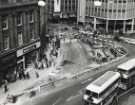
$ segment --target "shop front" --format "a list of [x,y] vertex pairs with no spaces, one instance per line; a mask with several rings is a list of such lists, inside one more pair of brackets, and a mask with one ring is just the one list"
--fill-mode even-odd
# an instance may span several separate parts
[[14,73],[15,73],[17,62],[16,51],[11,51],[4,54],[1,54],[0,59],[0,82],[1,82],[5,79],[6,79],[10,82],[17,80],[16,79],[16,77]]
[[39,53],[40,44],[39,40],[38,42],[36,42],[24,47],[23,48],[18,50],[17,53],[17,66],[19,72],[19,69],[24,69],[28,67],[33,61],[35,61]]

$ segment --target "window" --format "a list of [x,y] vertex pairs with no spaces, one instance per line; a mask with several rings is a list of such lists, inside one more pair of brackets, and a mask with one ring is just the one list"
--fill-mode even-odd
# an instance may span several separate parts
[[30,32],[31,40],[33,41],[35,38],[34,25],[35,24],[30,24]]
[[17,0],[18,3],[24,1],[22,0]]
[[21,46],[23,45],[23,36],[22,32],[17,32],[18,38],[18,45]]
[[128,83],[128,79],[121,78],[121,82],[124,83]]
[[7,30],[8,28],[8,18],[9,17],[5,16],[3,17],[2,18],[2,30]]
[[122,69],[118,69],[118,73],[119,72],[122,74],[127,74],[128,76],[128,71]]
[[116,94],[117,93],[118,93],[117,89],[114,89],[110,94],[110,95],[103,100],[103,104],[107,104],[106,103],[110,101],[108,100],[111,100]]
[[22,24],[22,14],[20,12],[17,16],[17,26],[21,26]]
[[109,9],[110,14],[112,11],[112,9]]
[[1,2],[0,0],[1,4],[7,4],[8,2],[8,0],[1,0]]
[[125,13],[125,9],[123,9],[122,12]]
[[16,3],[17,0],[8,0],[9,3]]
[[122,0],[119,0],[119,3],[122,3]]
[[4,37],[4,41],[3,39],[4,45],[4,50],[8,50],[9,48],[9,37]]
[[88,90],[86,90],[86,95],[90,95],[92,93]]
[[126,3],[126,0],[123,0],[123,3]]
[[92,96],[96,98],[99,98],[99,95],[97,93],[93,92],[91,92]]
[[32,23],[34,22],[34,15],[33,11],[30,11],[29,16],[29,22]]

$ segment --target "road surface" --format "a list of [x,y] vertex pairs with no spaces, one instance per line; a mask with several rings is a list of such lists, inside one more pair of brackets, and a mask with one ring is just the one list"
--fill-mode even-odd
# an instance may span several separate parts
[[[132,48],[135,46],[131,45],[128,45],[124,43],[123,43],[126,48],[131,50],[127,50],[129,51],[129,56],[125,58],[120,62],[119,61],[105,66],[100,68],[101,71],[103,71],[99,73],[99,71],[96,75],[92,75],[97,71],[93,71],[84,78],[83,79],[79,79],[74,81],[68,82],[68,84],[58,89],[54,89],[54,91],[49,94],[46,94],[44,91],[42,92],[43,94],[37,97],[35,97],[24,103],[23,105],[58,105],[83,105],[82,96],[84,91],[83,91],[85,87],[86,86],[93,80],[101,75],[104,71],[109,70],[114,70],[117,66],[118,65],[123,62],[130,58],[132,58],[135,53],[135,50]],[[64,67],[65,69],[70,71],[74,70],[77,71],[78,67],[84,66],[88,64],[89,60],[86,58],[89,56],[86,52],[85,53],[86,49],[82,47],[80,43],[76,42],[75,43],[65,44],[63,44],[64,52],[65,52],[64,59],[68,61],[73,61],[69,65]],[[82,65],[80,66],[78,65]],[[72,68],[73,66],[73,69]]]

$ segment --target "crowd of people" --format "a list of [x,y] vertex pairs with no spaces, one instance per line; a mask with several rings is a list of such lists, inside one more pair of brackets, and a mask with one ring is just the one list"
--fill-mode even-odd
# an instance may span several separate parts
[[[33,69],[34,67],[33,71],[35,72],[35,77],[37,78],[41,77],[40,76],[38,72],[38,70],[42,70],[40,69],[44,70],[44,68],[49,68],[47,67],[55,66],[56,60],[57,56],[58,58],[58,52],[60,51],[58,51],[60,47],[60,38],[59,40],[58,36],[53,36],[49,38],[48,49],[47,47],[46,53],[45,51],[43,57],[40,61],[38,58],[39,57],[37,54],[35,61],[33,62],[32,60]],[[22,66],[19,66],[19,68],[16,68],[16,69],[13,74],[14,74],[15,80],[17,80],[20,79],[18,80],[30,79],[31,77],[30,71],[26,69],[25,71]],[[4,93],[8,93],[6,92],[10,91],[8,85],[9,85],[9,81],[6,79],[3,80],[3,85],[2,85]]]
[[57,57],[58,57],[58,51],[60,47],[60,38],[59,40],[58,36],[52,36],[54,37],[51,36],[49,40],[49,45],[48,43],[47,51],[45,51],[42,59],[41,60],[41,61],[38,60],[38,56],[34,63],[34,67],[37,69],[41,69],[50,67],[51,66],[55,66],[55,62]]

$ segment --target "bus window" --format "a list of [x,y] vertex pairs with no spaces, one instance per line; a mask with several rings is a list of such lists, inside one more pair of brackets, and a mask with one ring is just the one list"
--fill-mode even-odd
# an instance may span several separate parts
[[90,95],[92,93],[88,90],[87,89],[85,94],[87,95]]
[[92,96],[96,98],[99,98],[99,95],[96,93],[92,92]]
[[128,82],[128,79],[122,78],[121,77],[121,82],[126,83]]
[[131,73],[135,71],[135,67],[131,69],[130,70],[129,72]]
[[119,72],[123,74],[124,72],[124,74],[128,74],[128,71],[126,71],[122,69],[118,69],[118,73]]

